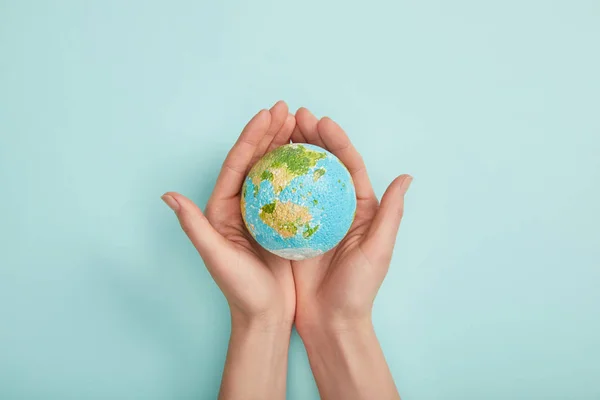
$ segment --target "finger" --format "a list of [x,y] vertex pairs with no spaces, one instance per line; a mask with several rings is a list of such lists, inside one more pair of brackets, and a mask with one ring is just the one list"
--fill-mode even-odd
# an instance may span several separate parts
[[366,235],[361,247],[369,259],[389,262],[403,214],[404,210],[404,197],[412,181],[412,177],[408,175],[401,175],[392,182],[387,189],[382,198],[380,206]]
[[326,149],[335,155],[346,166],[352,177],[355,187],[358,199],[377,200],[369,179],[363,159],[351,142],[349,138],[342,128],[330,118],[324,117],[318,123],[318,133],[323,141]]
[[321,147],[325,147],[325,146],[319,135],[317,127],[319,121],[308,109],[301,107],[296,113],[296,119],[297,125],[302,133],[304,138],[306,139],[306,143],[312,144]]
[[270,144],[286,122],[289,114],[289,110],[287,104],[283,101],[279,101],[269,110],[271,117],[271,123],[266,133],[259,143],[249,164],[248,169],[252,167],[256,161],[262,157],[266,152]]
[[161,197],[166,204],[174,211],[179,221],[182,228],[189,238],[210,270],[216,263],[218,257],[222,257],[226,251],[230,250],[230,245],[228,241],[216,231],[198,207],[190,200],[181,194],[173,192],[169,192]]
[[281,146],[289,143],[293,131],[296,125],[296,121],[293,114],[289,114],[284,124],[274,138],[267,150],[267,153]]
[[306,139],[300,130],[296,122],[296,125],[293,130],[291,135],[291,139],[293,143],[307,143],[307,141]]
[[228,154],[224,162],[216,182],[212,197],[219,199],[227,199],[236,196],[240,190],[252,157],[255,152],[260,141],[265,135],[269,128],[271,121],[271,113],[267,110],[262,110],[256,114],[243,130],[240,136]]

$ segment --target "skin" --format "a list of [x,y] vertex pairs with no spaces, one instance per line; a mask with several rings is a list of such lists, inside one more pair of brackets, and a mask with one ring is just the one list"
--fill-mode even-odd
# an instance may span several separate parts
[[[168,192],[162,198],[176,214],[182,227],[199,253],[212,276],[224,294],[230,306],[232,325],[231,335],[219,398],[224,399],[285,399],[285,392],[288,349],[291,329],[294,322],[306,346],[314,376],[323,399],[395,399],[399,397],[371,323],[371,311],[374,299],[388,268],[403,209],[403,199],[412,178],[404,174],[393,181],[379,204],[370,185],[362,159],[340,127],[329,118],[318,119],[302,107],[293,117],[284,102],[278,102],[269,110],[262,110],[248,123],[226,158],[204,213],[190,200],[178,193]],[[299,262],[284,260],[266,251],[256,243],[245,229],[240,210],[240,191],[246,175],[252,165],[268,151],[287,143],[294,142],[310,143],[326,148],[338,157],[348,168],[356,185],[357,205],[356,218],[346,238],[333,250],[320,257]]]
[[349,170],[355,185],[357,196],[357,208],[354,222],[346,237],[335,249],[319,257],[292,263],[297,298],[296,327],[305,345],[321,397],[327,399],[400,399],[371,322],[371,312],[376,294],[388,270],[404,207],[404,196],[412,180],[409,175],[401,175],[390,184],[379,204],[369,180],[363,160],[341,128],[329,118],[318,119],[303,107],[296,113],[297,125],[292,136],[293,141],[314,144],[327,149],[339,158]]

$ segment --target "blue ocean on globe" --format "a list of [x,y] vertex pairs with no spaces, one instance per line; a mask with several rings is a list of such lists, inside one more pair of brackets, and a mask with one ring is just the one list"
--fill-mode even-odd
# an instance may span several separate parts
[[317,146],[306,144],[289,144],[273,150],[256,163],[246,178],[243,186],[241,203],[242,215],[248,230],[260,245],[272,253],[287,259],[300,260],[317,256],[326,252],[336,246],[344,237],[353,223],[357,204],[354,185],[349,172],[339,159],[329,152]]

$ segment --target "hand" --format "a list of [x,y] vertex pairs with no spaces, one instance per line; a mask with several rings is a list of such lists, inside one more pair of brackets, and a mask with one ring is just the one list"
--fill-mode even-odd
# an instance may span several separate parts
[[225,368],[221,392],[221,398],[272,398],[285,396],[285,377],[287,366],[287,352],[290,334],[295,312],[295,287],[290,262],[267,252],[251,238],[243,223],[240,207],[240,193],[243,182],[251,166],[268,151],[289,142],[296,121],[284,102],[278,102],[269,110],[261,110],[247,125],[224,161],[213,192],[207,204],[205,214],[189,199],[178,193],[168,192],[161,198],[174,210],[182,227],[206,264],[208,270],[224,294],[230,306],[232,321],[232,336]]
[[404,207],[404,196],[413,178],[407,175],[401,175],[392,182],[384,194],[380,206],[371,186],[363,160],[345,133],[335,122],[328,118],[324,118],[319,121],[307,109],[301,109],[296,113],[297,126],[292,137],[293,142],[305,142],[325,148],[338,157],[349,170],[356,188],[357,204],[355,219],[347,235],[336,248],[319,257],[293,263],[293,270],[296,286],[298,304],[297,308],[296,323],[299,332],[313,324],[337,324],[341,328],[352,321],[370,319],[373,302],[388,269]]
[[295,292],[290,262],[275,256],[262,248],[251,238],[244,225],[241,214],[240,203],[241,186],[250,168],[265,152],[288,142],[295,124],[295,118],[288,113],[288,106],[283,102],[278,102],[270,111],[262,110],[248,123],[225,159],[213,192],[207,204],[205,216],[192,201],[178,193],[168,192],[162,198],[175,212],[183,229],[200,254],[212,276],[226,297],[234,319],[259,320],[275,324],[292,324],[295,310]]
[[327,149],[339,158],[349,170],[356,188],[357,206],[355,219],[347,235],[335,249],[315,258],[292,263],[297,298],[296,327],[306,346],[313,371],[323,398],[397,398],[397,392],[371,325],[371,311],[375,297],[388,269],[404,207],[404,196],[412,180],[408,175],[400,175],[389,186],[379,203],[371,186],[362,157],[356,150],[343,130],[329,118],[318,120],[307,109],[300,109],[296,114],[297,126],[292,135],[292,141],[310,143]]

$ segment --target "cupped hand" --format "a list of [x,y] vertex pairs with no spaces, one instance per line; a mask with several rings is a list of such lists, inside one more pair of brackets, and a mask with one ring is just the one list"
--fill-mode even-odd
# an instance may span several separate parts
[[294,319],[295,305],[295,287],[290,262],[274,255],[261,248],[250,236],[243,223],[240,207],[240,193],[243,182],[251,166],[268,151],[289,142],[296,123],[293,115],[289,114],[287,104],[278,101],[270,110],[263,110],[256,114],[243,130],[237,141],[226,157],[204,214],[191,200],[176,192],[167,192],[162,198],[175,212],[183,229],[203,259],[210,273],[226,297],[234,320],[265,323],[270,326],[283,324],[290,327]]
[[296,326],[300,334],[315,328],[320,329],[326,326],[336,329],[347,329],[363,321],[370,323],[372,305],[379,288],[388,270],[404,207],[404,196],[412,180],[409,175],[400,175],[389,185],[379,204],[371,185],[363,160],[341,127],[329,118],[318,119],[306,109],[302,108],[296,113],[296,127],[292,135],[292,142],[308,143],[325,148],[338,157],[350,172],[356,189],[357,206],[355,219],[347,235],[336,248],[318,257],[306,260],[292,262],[297,297]]

